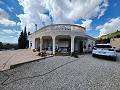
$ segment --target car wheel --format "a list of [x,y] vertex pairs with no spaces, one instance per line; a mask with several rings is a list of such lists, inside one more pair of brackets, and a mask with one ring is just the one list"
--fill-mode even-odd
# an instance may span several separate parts
[[116,57],[113,57],[113,60],[116,61]]
[[92,57],[95,57],[95,54],[92,54]]
[[116,61],[116,57],[112,57],[111,60]]

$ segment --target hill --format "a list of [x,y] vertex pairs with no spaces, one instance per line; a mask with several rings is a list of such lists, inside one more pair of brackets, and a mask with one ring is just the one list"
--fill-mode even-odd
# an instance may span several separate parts
[[105,35],[104,35],[96,39],[96,44],[106,43],[110,43],[110,39],[113,38],[120,38],[120,31],[116,30],[118,31]]
[[104,39],[111,38],[120,38],[120,31],[116,30],[118,31],[105,35],[101,36],[100,38]]

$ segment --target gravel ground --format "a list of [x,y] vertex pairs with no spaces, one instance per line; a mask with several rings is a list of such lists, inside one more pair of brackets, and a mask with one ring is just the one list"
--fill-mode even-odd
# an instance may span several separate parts
[[[44,59],[46,60],[37,61],[25,64],[10,70],[4,71],[7,75],[4,75],[1,71],[0,74],[0,82],[1,84],[4,80],[5,81],[4,83],[0,85],[0,90],[103,90],[120,90],[120,64],[119,60],[120,54],[118,54],[118,60],[115,62],[110,60],[106,60],[99,58],[94,58],[90,55],[92,54],[87,54],[83,55],[80,55],[78,59],[73,57],[67,56],[55,56],[50,58]],[[9,75],[9,78],[6,76]]]

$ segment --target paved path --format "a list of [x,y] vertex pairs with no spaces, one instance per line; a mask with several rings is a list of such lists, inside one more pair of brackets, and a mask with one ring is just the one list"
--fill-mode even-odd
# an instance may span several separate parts
[[[1,83],[3,83],[0,85],[1,89],[0,90],[120,90],[120,62],[118,62],[119,60],[115,62],[110,60],[107,60],[99,58],[93,58],[90,53],[85,55],[80,55],[78,59],[68,56],[56,56],[42,60],[29,63],[25,64],[13,69],[6,71],[3,72],[7,74],[8,75],[3,74],[1,71],[0,75],[0,79]],[[120,54],[118,54],[118,58],[120,55]],[[7,75],[10,76],[8,78]],[[4,83],[1,82],[5,81]]]
[[5,70],[10,69],[10,66],[13,65],[21,63],[27,62],[38,59],[41,59],[43,57],[37,56],[38,52],[34,52],[29,49],[21,49],[19,50],[12,50],[0,51],[0,70]]

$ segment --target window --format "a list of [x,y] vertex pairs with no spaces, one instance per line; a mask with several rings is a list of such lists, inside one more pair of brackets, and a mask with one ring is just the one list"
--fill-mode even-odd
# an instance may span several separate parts
[[112,46],[108,45],[97,45],[94,47],[99,48],[112,48]]

